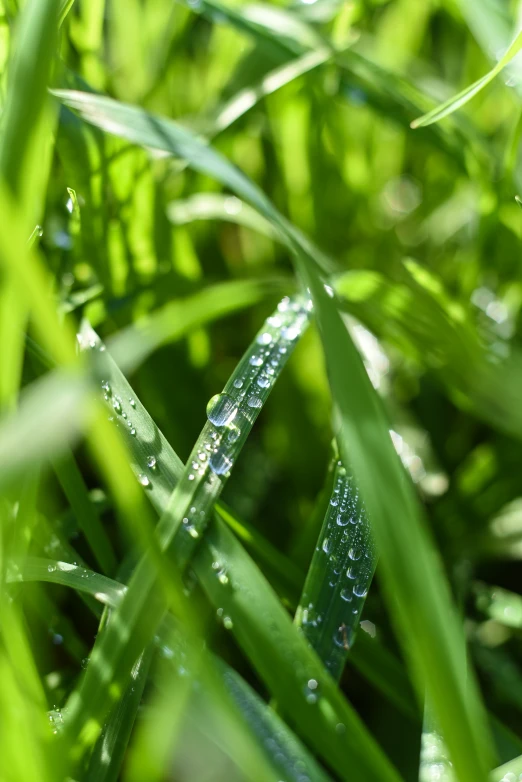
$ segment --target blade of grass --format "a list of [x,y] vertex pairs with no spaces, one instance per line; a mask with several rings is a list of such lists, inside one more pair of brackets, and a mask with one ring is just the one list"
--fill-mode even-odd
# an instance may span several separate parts
[[335,469],[333,490],[305,583],[295,618],[296,622],[335,680],[340,678],[349,651],[353,645],[364,602],[372,579],[376,564],[376,556],[368,520],[359,500],[353,479],[339,460]]
[[102,571],[109,574],[114,573],[116,569],[116,559],[111,542],[103,527],[96,508],[91,501],[83,477],[71,452],[65,454],[60,458],[54,460],[54,469],[64,492],[76,517],[77,522],[89,545]]
[[[275,683],[271,677],[267,683],[274,688],[281,703],[286,703],[286,688],[290,688],[292,695],[290,710],[295,721],[304,720],[308,728],[307,733],[317,752],[338,766],[343,778],[348,778],[353,771],[353,759],[344,739],[343,725],[355,724],[355,744],[361,733],[364,742],[372,746],[372,750],[366,761],[370,763],[370,771],[360,773],[379,774],[384,779],[397,779],[396,773],[372,741],[346,702],[340,695],[335,697],[335,707],[330,708],[330,701],[323,701],[324,721],[318,730],[312,713],[303,713],[303,680],[292,667],[281,690],[282,677],[277,677]],[[285,616],[281,620],[286,642],[298,649],[298,659],[313,661],[312,677],[324,674],[321,665],[278,602],[269,586],[264,581],[246,554],[242,554],[241,567],[244,573],[262,585],[261,593],[254,602],[247,600],[242,604],[242,610],[248,611],[250,624],[257,625],[261,618],[259,606],[268,601],[269,606],[275,600],[278,617]],[[175,484],[181,475],[181,462],[168,445],[160,449],[157,478],[161,476],[167,466]],[[221,573],[219,567],[211,569],[212,575],[211,584],[225,584],[229,578],[235,578],[235,560],[229,563],[227,551],[215,555],[211,551],[212,562],[228,561],[225,570]],[[142,449],[137,438],[129,437],[129,447],[133,450],[136,471],[141,470],[145,475],[152,474],[146,460],[150,449]],[[128,391],[128,385],[112,365],[111,371],[112,395],[136,399]],[[155,490],[155,476],[146,490],[150,499],[160,512],[164,512],[169,496]],[[265,642],[270,644],[272,649],[271,655],[278,655],[278,647],[271,634],[271,626],[267,625],[261,631]],[[140,431],[146,432],[148,426],[158,432],[144,411],[139,420]],[[329,678],[325,686],[330,694],[336,690]],[[235,543],[234,556],[239,559],[241,552],[239,545]],[[207,548],[208,533],[202,538],[201,547]],[[100,355],[107,369],[108,354],[105,352]],[[113,648],[109,646],[109,653],[105,661],[109,660]],[[156,434],[156,443],[160,437]],[[262,656],[260,649],[257,654]]]
[[516,37],[509,47],[504,55],[492,69],[487,74],[459,93],[443,103],[431,111],[415,120],[410,124],[413,129],[427,126],[437,122],[460,108],[470,100],[497,76],[511,61],[522,49],[522,31]]
[[333,300],[327,293],[313,265],[305,255],[300,255],[300,263],[312,295],[335,407],[334,412],[338,443],[343,460],[352,467],[370,517],[381,556],[381,569],[389,608],[396,623],[398,637],[411,664],[419,685],[424,681],[437,718],[449,748],[458,778],[472,782],[485,778],[492,754],[485,726],[482,706],[472,676],[466,685],[461,676],[460,661],[463,655],[464,640],[434,546],[421,519],[417,500],[393,447],[384,411]]

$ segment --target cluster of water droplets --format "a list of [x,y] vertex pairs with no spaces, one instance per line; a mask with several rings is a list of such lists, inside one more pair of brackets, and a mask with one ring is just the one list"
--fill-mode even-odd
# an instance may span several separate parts
[[276,310],[266,321],[222,392],[212,397],[207,406],[207,422],[189,458],[183,481],[187,482],[187,494],[190,498],[183,515],[182,524],[189,536],[195,539],[199,537],[211,506],[215,501],[226,481],[245,440],[266,400],[275,381],[291,354],[310,317],[310,306],[305,298],[299,296],[292,299],[285,297],[279,304]]
[[[454,782],[455,778],[452,769],[452,764],[449,758],[443,739],[437,731],[429,731],[422,734],[420,759],[419,778],[419,782]],[[515,777],[513,782],[516,782]]]
[[339,460],[336,467],[332,493],[301,600],[300,621],[303,631],[313,646],[320,651],[327,666],[333,673],[337,673],[344,662],[345,655],[351,646],[375,568],[376,556],[368,519],[353,480]]

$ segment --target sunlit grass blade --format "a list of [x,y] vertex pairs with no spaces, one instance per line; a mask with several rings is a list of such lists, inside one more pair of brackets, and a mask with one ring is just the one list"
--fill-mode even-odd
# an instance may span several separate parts
[[296,615],[296,622],[333,677],[338,679],[341,675],[349,651],[353,645],[357,628],[364,603],[376,565],[376,555],[368,520],[360,502],[353,479],[339,460],[336,466],[333,491],[314,553]]
[[[266,322],[221,394],[210,400],[208,412],[208,421],[172,496],[163,506],[156,539],[163,550],[167,549],[175,537],[175,545],[170,549],[180,571],[186,566],[224,484],[235,459],[280,372],[291,354],[301,332],[306,327],[309,316],[304,300],[291,301],[285,298],[276,311]],[[131,667],[154,632],[167,607],[158,586],[154,563],[145,555],[133,574],[124,600],[94,649],[84,677],[68,703],[69,717],[65,732],[68,737],[79,737],[72,754],[80,757],[97,733],[85,728],[100,719],[114,700],[119,697],[121,684],[107,692],[107,683],[117,677],[124,687]],[[161,451],[150,433],[151,423],[138,416],[138,406],[115,395],[106,378],[102,378],[101,389],[111,406],[118,428],[125,433],[124,437],[140,443],[139,449],[134,449],[133,457],[144,459],[136,478],[145,491],[152,492],[157,477],[160,485],[159,491],[165,491],[165,479],[162,475]],[[103,367],[104,352],[98,339],[85,343]]]
[[[326,676],[320,663],[295,627],[268,585],[238,544],[234,543],[234,559],[230,560],[228,548],[219,550],[219,540],[214,539],[213,549],[206,551],[212,562],[226,562],[225,568],[210,568],[209,588],[216,608],[221,607],[219,603],[224,585],[237,577],[235,567],[238,562],[244,578],[255,579],[259,591],[255,602],[248,599],[242,603],[241,611],[246,611],[249,625],[256,627],[262,620],[263,626],[258,630],[272,650],[268,658],[278,655],[279,641],[273,638],[269,615],[259,611],[261,605],[272,606],[280,620],[285,642],[299,650],[299,658],[309,661],[312,666],[310,676],[305,680],[292,666],[282,686],[282,679],[277,673],[277,666],[272,666],[267,682],[281,705],[288,709],[293,721],[303,720],[308,730],[303,730],[319,753],[338,766],[347,778],[353,771],[353,758],[345,744],[343,726],[354,725],[355,736],[362,735],[363,743],[368,742],[372,749],[368,759],[371,769],[370,774],[382,774],[383,779],[397,779],[396,773],[376,747],[345,700],[336,690],[332,682],[328,678],[324,686],[335,700],[335,709],[330,713],[329,702],[322,700],[325,721],[320,728],[314,727],[314,712],[303,712],[304,688],[310,678]],[[106,352],[98,352],[106,374],[110,366],[111,393],[119,397],[136,400],[134,417],[141,432],[152,432],[146,437],[160,443],[157,477],[153,477],[147,489],[148,496],[160,512],[164,512],[168,502],[168,492],[157,491],[157,479],[168,469],[174,486],[181,474],[181,462],[157,430],[123,377]],[[152,475],[146,460],[150,452],[148,448],[143,449],[138,438],[130,436],[128,442],[134,461],[134,471]],[[258,647],[253,659],[257,668],[266,672],[262,647]],[[208,531],[201,539],[200,548],[208,550]],[[86,343],[100,347],[96,335]],[[288,688],[292,696],[291,704],[287,703]],[[112,658],[112,647],[108,646],[108,660]],[[138,621],[132,613],[132,622]],[[238,619],[233,626],[234,632],[237,625]],[[274,317],[281,317],[277,311]]]
[[522,773],[522,755],[500,766],[492,771],[489,776],[489,782],[517,782],[517,781]]
[[411,664],[419,687],[425,684],[459,779],[474,782],[485,778],[492,754],[484,721],[484,714],[472,676],[466,685],[461,675],[464,640],[434,546],[421,519],[418,503],[393,447],[383,409],[333,300],[327,293],[312,264],[303,256],[301,264],[312,295],[335,407],[334,418],[337,439],[343,460],[352,467],[370,518],[381,557],[381,569],[388,606],[396,623],[397,635]]
[[494,79],[511,61],[520,51],[522,47],[522,33],[519,33],[509,47],[505,54],[491,70],[483,77],[439,106],[411,123],[412,128],[424,127],[439,121],[463,106]]

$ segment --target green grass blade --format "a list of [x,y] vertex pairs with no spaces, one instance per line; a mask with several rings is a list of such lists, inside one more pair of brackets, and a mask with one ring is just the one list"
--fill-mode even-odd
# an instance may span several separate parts
[[368,520],[359,500],[353,480],[340,460],[336,466],[333,491],[314,553],[296,615],[296,622],[335,680],[340,678],[349,651],[353,645],[359,620],[376,565],[376,556]]
[[522,773],[522,755],[506,763],[492,771],[489,776],[489,782],[517,782],[517,781]]
[[[302,301],[293,302],[285,298],[276,311],[266,322],[222,393],[210,401],[208,412],[208,421],[172,496],[165,505],[157,530],[157,539],[162,549],[166,549],[175,540],[172,553],[179,568],[185,567],[237,455],[249,432],[275,380],[284,366],[308,320],[309,314]],[[101,718],[109,706],[111,698],[118,700],[132,666],[158,625],[166,609],[163,596],[157,588],[157,576],[151,558],[144,557],[132,576],[126,596],[107,629],[94,648],[85,676],[68,702],[69,720],[66,729],[67,737],[79,737],[72,755],[81,756],[98,731],[89,730],[88,726]],[[140,442],[140,448],[134,451],[134,459],[140,456],[143,460],[137,479],[146,491],[151,492],[162,468],[158,460],[162,454],[150,436],[150,423],[139,416],[133,402],[114,396],[105,376],[100,384],[125,439]],[[87,345],[103,366],[104,353],[98,341],[90,340]],[[107,686],[117,675],[118,684],[107,693]],[[160,566],[158,555],[153,551],[156,566]],[[160,478],[160,491],[165,481]]]
[[449,748],[458,779],[473,782],[485,778],[492,755],[478,693],[471,677],[466,687],[460,674],[464,640],[434,546],[421,519],[417,500],[403,470],[389,435],[389,426],[380,403],[333,299],[328,295],[312,264],[303,256],[302,267],[312,295],[335,407],[334,418],[337,429],[337,439],[343,460],[352,467],[370,517],[381,557],[381,570],[389,600],[388,604],[396,623],[397,633],[415,673],[418,685],[424,680],[437,719]]
[[[273,762],[275,753],[280,772],[293,782],[300,782],[299,776],[307,772],[312,782],[325,782],[328,778],[287,726],[270,707],[265,704],[233,669],[214,655],[210,655],[205,667],[215,666],[219,677],[242,716],[256,737],[270,747],[267,760]],[[117,608],[126,590],[125,585],[85,568],[58,561],[32,557],[27,560],[17,572],[9,577],[10,582],[19,583],[36,581],[60,584],[93,597],[104,605]],[[160,640],[165,658],[175,665],[189,666],[195,654],[186,650],[187,640],[175,626],[172,620],[168,618],[160,632]],[[123,737],[115,724],[114,729],[91,761],[86,780],[109,780],[117,764],[107,742],[113,747],[117,741],[123,748]],[[142,691],[143,677],[150,663],[148,659],[136,667],[132,685],[133,704],[140,701],[135,692]],[[125,718],[126,709],[122,701],[117,708],[119,712],[116,723]],[[126,731],[129,726],[125,724],[122,729]],[[121,755],[118,751],[117,759],[121,761]],[[273,752],[274,742],[278,752]],[[111,764],[107,765],[107,759],[111,759]]]
[[497,76],[511,61],[522,49],[522,32],[520,32],[511,44],[505,54],[491,70],[483,77],[439,106],[411,123],[412,128],[424,127],[439,121],[460,108],[470,100]]
[[[337,692],[333,683],[328,678],[327,689],[335,699],[335,709],[330,713],[328,703],[324,700],[325,721],[319,733],[310,728],[314,720],[313,714],[304,714],[312,742],[316,750],[331,762],[337,763],[344,777],[349,778],[353,765],[351,753],[347,754],[342,726],[355,723],[355,736],[363,735],[363,744],[373,747],[369,761],[373,773],[382,774],[383,779],[397,779],[396,773],[373,743],[344,699]],[[308,661],[312,660],[313,674],[321,677],[325,675],[319,662],[302,637],[294,627],[270,589],[246,554],[242,554],[239,544],[234,544],[234,558],[231,562],[227,550],[208,550],[208,531],[201,540],[201,548],[206,550],[212,562],[227,562],[222,573],[220,568],[211,568],[210,585],[220,588],[210,596],[217,601],[221,596],[221,590],[227,580],[235,578],[235,562],[239,562],[243,573],[255,579],[261,591],[254,603],[247,599],[241,610],[248,610],[248,623],[256,626],[265,614],[261,614],[257,605],[275,603],[274,609],[281,620],[286,642],[300,650],[299,655]],[[168,502],[168,491],[158,492],[157,479],[168,469],[174,486],[181,474],[181,463],[168,444],[161,438],[157,474],[147,488],[148,496],[160,512],[164,512]],[[112,395],[135,400],[139,426],[141,432],[151,431],[145,439],[158,442],[159,434],[127,384],[106,352],[100,354],[106,375],[110,361],[110,378]],[[284,690],[280,689],[280,676],[275,682],[270,677],[267,683],[274,688],[281,703],[285,705],[287,688],[291,687],[292,695],[291,713],[293,720],[299,720],[302,710],[304,694],[302,677],[292,668]],[[133,469],[147,474],[147,456],[151,454],[148,448],[142,449],[139,438],[129,437],[129,446],[135,460]],[[268,642],[271,637],[270,623],[258,630]],[[278,647],[276,641],[271,640],[271,655],[278,655]],[[261,653],[259,649],[255,659],[257,668]],[[89,339],[94,345],[99,344],[93,339]],[[275,317],[280,317],[280,313],[276,312]],[[132,616],[129,621],[137,621]]]
[[91,502],[85,482],[72,453],[69,453],[54,461],[54,468],[61,486],[70,504],[80,529],[84,535],[102,571],[108,574],[113,574],[116,569],[116,559],[111,542],[103,527],[95,505]]
[[[199,548],[193,561],[193,566],[200,582],[215,607],[222,609],[223,616],[229,616],[231,629],[238,641],[275,698],[281,710],[297,725],[299,732],[342,778],[348,780],[398,780],[399,776],[340,692],[316,655],[295,626],[268,584],[228,529],[223,524],[214,524],[206,533],[204,545]],[[222,568],[226,574],[226,580],[218,578]],[[222,566],[218,571],[211,565],[217,562]]]

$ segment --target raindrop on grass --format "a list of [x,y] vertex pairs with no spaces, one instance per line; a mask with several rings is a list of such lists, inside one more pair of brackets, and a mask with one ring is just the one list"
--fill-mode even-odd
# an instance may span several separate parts
[[132,408],[136,408],[136,403],[134,399],[130,397],[129,402]]
[[156,469],[157,463],[156,458],[152,455],[147,458],[147,466],[152,470]]
[[241,432],[240,428],[233,423],[227,427],[227,434],[226,438],[229,443],[235,443],[239,439]]
[[270,385],[270,380],[265,376],[263,375],[258,377],[257,382],[258,386],[262,388],[268,388]]
[[115,411],[119,416],[122,412],[121,401],[117,398],[115,396],[112,403]]
[[263,358],[261,356],[257,355],[252,355],[249,362],[252,366],[258,367],[262,366],[263,362]]
[[130,433],[132,436],[136,436],[136,430],[135,428],[131,428]]
[[210,457],[209,463],[212,471],[217,475],[223,475],[229,472],[233,465],[233,461],[229,457],[223,453],[218,451]]
[[343,514],[339,513],[336,518],[337,525],[341,526],[342,527],[346,526],[349,522],[349,518]]
[[147,487],[151,485],[151,483],[149,479],[146,475],[140,473],[138,476],[138,481],[143,487]]
[[368,591],[366,584],[362,583],[358,583],[354,585],[353,590],[354,595],[361,598],[366,596]]
[[343,588],[340,593],[341,598],[346,602],[350,602],[352,599],[352,594],[353,596],[352,590],[351,590],[347,588]]
[[269,345],[272,341],[272,335],[268,332],[262,332],[257,338],[257,343],[261,345]]
[[108,381],[103,381],[101,385],[103,391],[109,396],[111,393],[111,389],[110,385]]
[[262,407],[262,401],[259,397],[255,395],[250,395],[247,400],[247,403],[249,407],[257,409]]
[[207,406],[206,412],[208,418],[215,426],[219,427],[224,426],[232,422],[238,411],[237,405],[233,399],[225,393],[215,395],[211,398]]

